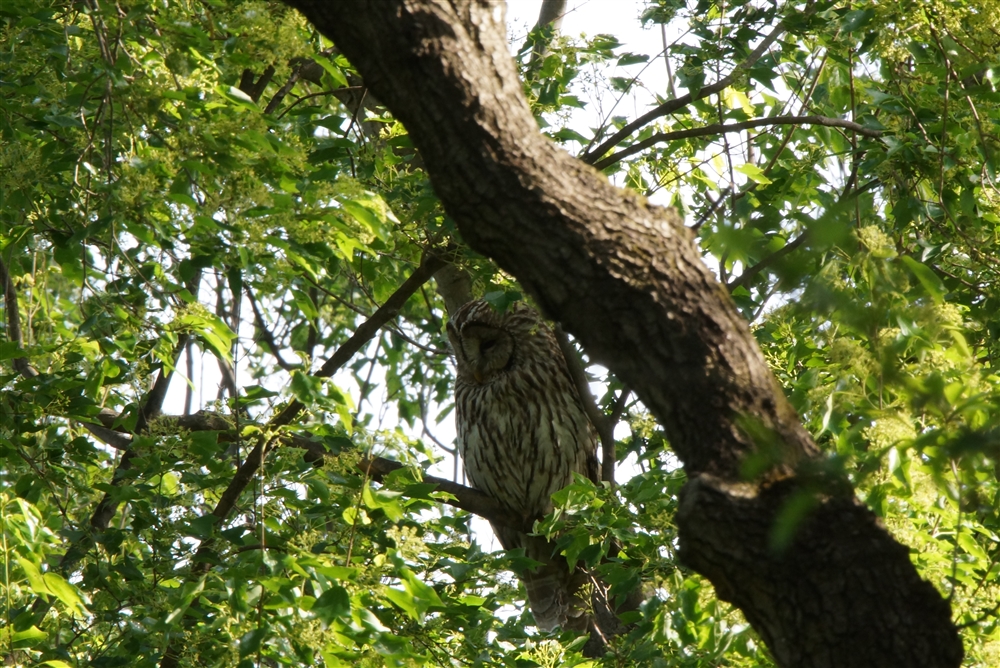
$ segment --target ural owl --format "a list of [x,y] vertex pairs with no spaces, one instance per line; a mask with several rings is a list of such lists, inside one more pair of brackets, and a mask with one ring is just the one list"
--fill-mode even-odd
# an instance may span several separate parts
[[[458,445],[470,484],[494,498],[525,524],[552,511],[551,494],[571,483],[576,472],[598,482],[597,433],[587,416],[554,335],[535,310],[518,302],[501,315],[482,300],[467,303],[454,314],[447,326],[448,337],[457,359],[456,410]],[[537,625],[545,631],[558,627],[585,631],[591,624],[589,605],[581,590],[589,577],[581,569],[571,573],[564,558],[554,552],[555,545],[538,536],[530,536],[504,525],[492,525],[504,549],[525,548],[526,556],[543,564],[520,574]]]

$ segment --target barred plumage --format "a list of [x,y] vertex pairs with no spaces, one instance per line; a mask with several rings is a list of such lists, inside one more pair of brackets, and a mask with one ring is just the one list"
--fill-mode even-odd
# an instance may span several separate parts
[[[456,415],[459,448],[470,485],[487,493],[527,523],[552,511],[551,494],[571,483],[576,472],[598,482],[597,433],[587,416],[554,335],[535,310],[519,302],[500,314],[484,301],[472,301],[460,308],[448,324],[448,335],[457,358]],[[537,625],[546,631],[559,627],[585,630],[590,623],[589,606],[581,590],[587,579],[585,572],[570,572],[564,558],[554,553],[552,543],[496,524],[494,529],[504,549],[525,548],[527,556],[544,564],[521,575]]]

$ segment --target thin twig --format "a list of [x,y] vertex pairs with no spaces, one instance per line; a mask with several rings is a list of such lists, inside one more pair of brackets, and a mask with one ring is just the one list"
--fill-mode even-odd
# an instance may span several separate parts
[[268,327],[261,312],[257,301],[249,285],[247,283],[243,288],[250,302],[254,316],[256,326],[261,338],[268,346],[279,367],[286,371],[291,371],[301,368],[303,364],[293,364],[286,361],[282,356],[278,345],[273,334]]
[[615,473],[617,461],[616,442],[614,431],[622,416],[631,393],[629,388],[623,386],[607,419],[610,438],[602,439],[602,480],[614,486],[615,482]]
[[[557,325],[554,329],[557,342],[565,360],[570,374],[586,413],[597,433],[604,454],[612,453],[612,460],[615,447],[613,432],[614,427],[606,414],[601,411],[591,390],[587,379],[585,370],[578,355],[561,326]],[[612,476],[609,482],[613,482],[613,469]]]
[[787,243],[781,248],[762,259],[747,269],[737,278],[725,284],[728,291],[731,293],[740,287],[746,287],[750,280],[764,269],[776,261],[800,247],[808,238],[809,234],[808,229],[793,240]]
[[340,88],[327,90],[306,94],[296,98],[295,101],[279,114],[276,118],[279,120],[297,105],[305,100],[317,97],[331,95],[337,96],[339,100],[339,93],[360,91],[364,88],[361,86],[349,86]]
[[975,619],[961,624],[956,625],[956,628],[960,630],[966,628],[976,625],[981,623],[991,616],[995,616],[999,610],[1000,612],[1000,602],[999,602]]
[[812,115],[808,116],[776,116],[726,124],[718,123],[706,126],[655,134],[599,161],[592,163],[596,169],[603,169],[656,144],[679,139],[722,134],[760,127],[779,125],[818,125],[828,127],[837,127],[847,129],[867,137],[874,138],[881,136],[881,131],[870,129],[852,121],[822,116]]

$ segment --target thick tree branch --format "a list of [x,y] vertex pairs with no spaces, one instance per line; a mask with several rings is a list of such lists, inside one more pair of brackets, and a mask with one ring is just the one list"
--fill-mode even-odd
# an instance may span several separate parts
[[654,134],[649,137],[594,163],[594,168],[603,169],[624,159],[657,144],[679,139],[704,136],[718,135],[729,132],[736,132],[754,128],[781,125],[816,125],[848,129],[867,137],[874,138],[881,136],[882,132],[868,128],[849,120],[814,115],[806,116],[790,116],[786,115],[763,118],[728,124],[719,123],[701,127]]
[[[489,496],[480,491],[443,478],[427,475],[423,475],[423,482],[436,485],[437,490],[453,495],[456,499],[441,499],[442,502],[477,515],[493,522],[504,524],[511,521],[510,513]],[[158,417],[158,427],[171,431],[217,431],[221,442],[234,442],[239,438],[232,423],[222,415],[206,411],[188,415],[166,415]],[[305,460],[318,465],[330,453],[321,442],[294,434],[284,434],[279,439],[283,446],[305,450]],[[381,457],[372,457],[361,461],[358,465],[359,470],[377,482],[381,482],[385,475],[404,467],[401,463]],[[121,416],[110,409],[100,412],[98,417],[102,424],[92,426],[131,442],[129,436],[112,428]]]
[[538,40],[534,44],[529,68],[535,69],[545,55],[552,37],[557,36],[566,12],[567,0],[542,0],[538,16],[533,31],[538,31],[547,27],[551,27],[551,37]]
[[[961,658],[961,644],[943,645],[941,632],[925,625],[928,619],[950,620],[949,606],[929,583],[920,579],[910,561],[907,547],[894,542],[886,542],[884,528],[872,521],[870,512],[847,495],[831,494],[819,487],[811,489],[786,481],[764,488],[723,481],[712,476],[700,476],[684,487],[677,516],[678,528],[688,536],[680,545],[680,559],[711,580],[719,597],[739,607],[783,666],[887,667],[892,666],[958,666]],[[760,514],[776,516],[788,510],[789,498],[813,508],[812,518],[782,532],[774,525],[761,525]],[[853,623],[848,641],[832,621],[845,618],[840,605],[844,591],[867,592],[852,597],[846,610],[852,620],[879,620],[891,615],[895,629],[914,628],[914,633],[886,633],[882,623]],[[775,597],[775,583],[785,581],[798,585],[781,587]],[[779,629],[800,630],[804,635],[775,633]],[[826,624],[810,624],[809,617],[825,619]],[[879,558],[873,558],[873,547],[878,546]],[[720,515],[726,515],[726,524],[717,522]]]
[[[506,270],[517,276],[543,309],[579,339],[594,360],[608,365],[660,418],[690,473],[713,471],[739,477],[743,458],[756,449],[752,438],[736,425],[737,415],[752,415],[789,442],[784,467],[818,452],[764,362],[743,320],[703,262],[692,238],[674,211],[653,207],[634,194],[616,189],[591,168],[570,157],[542,137],[523,97],[501,29],[490,12],[498,6],[459,2],[462,14],[454,15],[450,4],[442,1],[384,0],[363,11],[349,2],[309,4],[312,19],[331,35],[405,124],[424,156],[435,187],[471,247],[487,251]],[[420,102],[431,83],[451,92],[449,97]],[[395,26],[395,30],[375,30],[374,17]],[[669,373],[670,383],[663,382],[659,372]],[[713,394],[724,399],[705,403]]]
[[434,275],[439,293],[445,301],[446,309],[449,314],[454,313],[464,304],[472,300],[471,279],[467,271],[458,267],[452,263],[448,263]]
[[[771,537],[782,508],[810,490],[810,480],[797,472],[817,466],[819,450],[789,404],[733,302],[702,261],[694,239],[675,212],[654,207],[632,193],[615,189],[594,169],[570,157],[540,135],[509,55],[500,5],[482,0],[290,0],[332,39],[358,69],[368,86],[406,127],[425,162],[436,191],[469,245],[515,276],[541,307],[582,343],[592,359],[606,365],[629,386],[658,419],[685,468],[693,491],[711,488],[710,481],[724,481],[718,495],[694,493],[687,497],[680,539],[685,558],[739,605],[769,643],[779,666],[861,666],[856,638],[893,640],[865,646],[865,665],[958,666],[963,650],[946,605],[933,587],[919,579],[905,551],[878,523],[874,515],[840,487],[814,496],[816,504],[794,530],[809,539],[789,542],[778,555]],[[785,27],[782,22],[733,74],[739,74],[764,53]],[[818,588],[798,573],[840,574],[837,586]],[[796,568],[759,568],[753,559],[771,553]],[[744,481],[745,463],[750,459],[766,463],[762,476]],[[692,101],[688,96],[654,111],[655,118]],[[733,75],[698,93],[699,97],[722,90]],[[768,614],[788,601],[799,605],[788,614]],[[877,602],[878,610],[856,606],[859,598]],[[622,136],[591,153],[600,157]],[[761,574],[744,582],[742,572]],[[767,496],[768,503],[744,503]]]
[[[445,492],[455,497],[454,499],[441,499],[441,502],[474,514],[501,525],[509,525],[513,519],[509,510],[503,507],[488,495],[480,491],[452,481],[434,476],[423,475],[422,482],[436,485],[436,491]],[[387,474],[404,467],[401,463],[380,457],[363,459],[358,465],[359,470],[368,475],[377,482],[381,482]],[[530,526],[520,528],[532,531]]]
[[535,25],[535,29],[541,28],[550,25],[557,31],[559,30],[566,11],[567,0],[542,0],[537,20]]
[[774,27],[771,31],[745,60],[736,66],[730,74],[713,84],[663,103],[625,126],[598,146],[584,154],[581,159],[589,163],[595,163],[606,153],[636,131],[656,119],[670,114],[688,105],[694,101],[699,100],[721,91],[733,83],[741,74],[754,65],[786,30],[784,20]]

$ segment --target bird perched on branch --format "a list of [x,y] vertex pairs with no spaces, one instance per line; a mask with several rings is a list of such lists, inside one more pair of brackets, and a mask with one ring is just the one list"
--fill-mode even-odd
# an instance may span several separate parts
[[492,524],[495,532],[504,549],[525,548],[526,556],[542,564],[518,574],[524,583],[530,607],[540,630],[551,630],[558,627],[600,634],[593,622],[589,573],[581,569],[570,570],[566,561],[544,537],[526,535],[523,529],[552,510],[551,494],[571,483],[576,472],[597,483],[600,479],[597,457],[598,435],[586,413],[553,332],[533,308],[518,302],[501,314],[483,300],[466,303],[452,317],[446,329],[457,360],[456,409],[458,444],[470,484],[509,508],[513,521],[510,525]]

